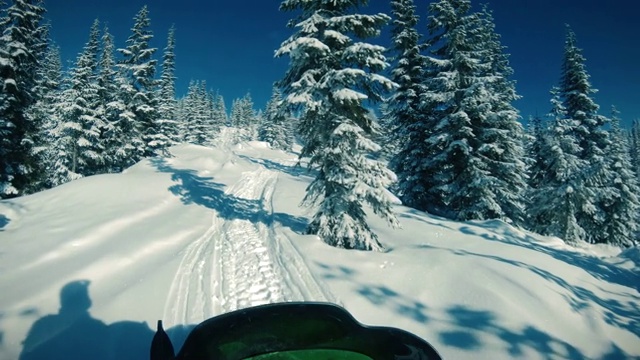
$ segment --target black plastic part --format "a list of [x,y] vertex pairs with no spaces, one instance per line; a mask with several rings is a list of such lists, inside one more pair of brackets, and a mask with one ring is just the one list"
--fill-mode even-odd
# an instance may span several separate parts
[[169,337],[163,329],[162,320],[158,320],[157,326],[157,330],[153,337],[150,352],[150,360],[175,360],[175,352],[172,344]]
[[[394,328],[365,326],[357,321],[344,309],[334,304],[301,302],[270,304],[244,309],[220,315],[202,322],[190,334],[174,360],[239,360],[265,354],[292,351],[320,349],[331,349],[348,351],[362,354],[376,360],[399,359],[441,360],[440,355],[429,343],[417,336],[406,331]],[[153,358],[153,344],[151,360],[165,360],[166,358]]]

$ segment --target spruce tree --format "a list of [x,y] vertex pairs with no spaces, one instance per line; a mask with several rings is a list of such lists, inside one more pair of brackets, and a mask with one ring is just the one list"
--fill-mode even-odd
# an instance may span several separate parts
[[39,94],[38,99],[35,104],[30,107],[31,117],[41,119],[41,126],[39,130],[39,140],[36,145],[38,155],[44,171],[40,184],[38,186],[39,190],[53,187],[51,180],[52,174],[55,168],[55,163],[58,159],[57,150],[57,137],[53,132],[60,122],[61,116],[62,93],[63,85],[62,63],[60,53],[60,49],[51,43],[42,62],[41,73],[42,71],[41,79],[38,89]]
[[176,79],[175,72],[175,28],[171,27],[168,34],[167,41],[167,45],[164,50],[162,66],[162,73],[160,81],[160,96],[159,113],[160,119],[158,125],[158,131],[162,134],[166,135],[173,144],[179,142],[179,132],[176,117],[176,106],[175,83]]
[[415,5],[413,0],[393,0],[391,4],[393,22],[391,31],[392,37],[391,41],[392,45],[389,51],[395,58],[391,71],[391,80],[398,84],[397,88],[384,104],[383,115],[387,133],[389,137],[386,145],[399,148],[396,154],[391,149],[392,157],[390,163],[391,168],[397,175],[397,181],[396,190],[400,198],[405,205],[426,211],[427,207],[423,200],[424,187],[423,180],[433,174],[423,172],[421,164],[427,153],[425,137],[429,132],[429,120],[424,113],[422,103],[426,88],[424,84],[426,61],[421,52],[424,46],[420,41],[420,36],[416,29],[418,18]]
[[257,132],[257,115],[254,109],[254,104],[250,93],[247,93],[243,98],[235,99],[232,104],[230,119],[231,124],[234,128],[235,136],[234,142],[238,143],[239,142],[250,141],[256,139],[255,133]]
[[228,118],[224,98],[222,95],[217,92],[213,96],[213,122],[215,127],[219,130],[222,126],[226,126],[228,123]]
[[585,196],[589,196],[581,172],[587,163],[578,156],[581,149],[575,137],[574,123],[566,117],[566,110],[561,100],[559,88],[553,88],[552,93],[552,109],[550,113],[551,123],[549,127],[544,130],[540,138],[539,151],[538,157],[543,160],[539,163],[535,175],[535,186],[531,187],[530,193],[531,203],[528,211],[532,229],[540,234],[557,236],[574,245],[586,236],[586,231],[578,222],[578,214],[584,201]]
[[133,150],[129,155],[130,164],[134,163],[145,157],[163,154],[169,144],[168,138],[160,132],[158,124],[159,116],[158,105],[157,81],[155,77],[157,61],[152,58],[157,49],[149,46],[154,34],[150,29],[150,22],[148,9],[145,5],[135,16],[132,32],[127,41],[127,48],[118,49],[122,56],[119,66],[121,70],[125,75],[127,82],[122,92],[126,110],[121,116],[123,121],[127,123],[126,127],[127,131],[123,133],[127,146]]
[[638,226],[638,211],[640,207],[640,201],[638,197],[640,193],[637,177],[633,170],[627,138],[620,126],[619,112],[612,106],[611,127],[612,142],[607,155],[607,160],[610,164],[613,176],[608,182],[609,190],[606,197],[602,200],[605,213],[604,228],[602,232],[606,235],[607,243],[618,246],[629,247],[637,244]]
[[85,176],[96,174],[103,165],[103,150],[99,140],[101,131],[104,127],[101,118],[98,113],[99,104],[97,74],[99,56],[100,36],[99,21],[95,20],[91,28],[89,39],[78,59],[71,75],[70,87],[64,91],[65,105],[62,116],[62,137],[58,140],[64,142],[67,166],[72,173]]
[[34,139],[40,126],[39,119],[29,118],[28,108],[37,101],[37,74],[39,73],[40,61],[46,49],[46,30],[41,24],[45,10],[41,0],[15,0],[0,17],[0,29],[3,33],[0,37],[0,82],[2,89],[0,93],[0,199],[27,194],[34,183],[40,182],[36,178],[43,173],[34,150]]
[[545,138],[547,135],[547,130],[542,118],[536,115],[536,116],[530,119],[530,136],[531,140],[527,152],[530,159],[530,165],[528,168],[528,187],[532,189],[536,189],[541,181],[541,179],[544,175],[544,172],[546,168],[545,159],[542,157],[541,150],[544,144]]
[[272,148],[284,150],[291,150],[293,139],[289,125],[290,121],[290,116],[287,110],[283,106],[283,100],[281,92],[276,85],[273,89],[272,95],[267,104],[263,120],[260,126],[258,140],[268,142]]
[[381,149],[371,138],[377,128],[369,116],[364,101],[381,102],[383,92],[393,89],[394,83],[378,73],[388,66],[382,47],[369,44],[363,40],[380,35],[380,29],[390,20],[386,14],[366,15],[354,13],[359,7],[367,4],[366,0],[309,1],[303,0],[284,0],[279,8],[284,11],[302,11],[301,15],[289,24],[297,31],[281,45],[275,56],[289,55],[290,67],[281,83],[288,104],[300,113],[300,132],[304,142],[301,157],[309,157],[309,166],[316,171],[316,177],[309,186],[302,204],[319,206],[306,231],[311,234],[316,234],[326,243],[340,248],[367,250],[382,250],[382,246],[366,221],[365,204],[370,205],[374,212],[393,225],[397,224],[386,189],[396,177],[382,162],[370,156]]
[[585,66],[585,59],[577,45],[575,33],[569,28],[566,37],[562,68],[562,74],[559,86],[559,94],[565,110],[565,117],[573,126],[572,132],[580,149],[576,156],[586,163],[579,175],[583,180],[584,189],[574,189],[582,194],[580,198],[582,202],[578,205],[579,212],[576,216],[580,224],[586,231],[584,240],[593,243],[607,241],[606,233],[603,232],[605,218],[602,201],[608,196],[603,192],[609,179],[613,178],[610,165],[606,159],[605,154],[610,144],[608,132],[602,127],[608,122],[607,118],[597,113],[599,107],[592,98],[592,94],[596,91],[592,88]]
[[418,202],[422,208],[458,220],[499,218],[507,221],[520,223],[523,215],[523,196],[525,165],[522,160],[524,151],[522,146],[523,132],[517,121],[519,116],[511,104],[517,98],[512,83],[507,78],[511,73],[498,37],[494,31],[491,17],[486,14],[472,13],[470,0],[441,0],[430,5],[429,29],[431,36],[430,54],[427,58],[428,72],[426,76],[425,113],[430,122],[426,135],[424,157],[415,172],[421,176],[421,187]]
[[635,119],[632,123],[629,136],[630,142],[630,149],[631,159],[634,172],[637,174],[635,175],[640,177],[640,119]]
[[495,200],[500,209],[496,217],[518,225],[524,225],[525,211],[525,192],[527,185],[525,141],[525,133],[520,121],[520,116],[513,104],[519,98],[515,89],[515,82],[509,79],[514,73],[509,64],[508,55],[504,53],[504,48],[496,31],[492,13],[485,5],[479,20],[479,47],[481,51],[481,57],[487,66],[479,72],[486,79],[491,79],[483,84],[485,99],[481,98],[477,105],[481,109],[479,114],[481,120],[477,138],[477,151],[492,179],[492,191],[495,195]]
[[102,172],[112,173],[121,171],[132,163],[128,157],[134,152],[133,146],[127,140],[134,124],[128,121],[126,105],[124,101],[124,94],[122,90],[127,88],[127,82],[122,73],[116,70],[115,49],[114,40],[108,29],[105,26],[101,40],[101,53],[99,61],[99,71],[97,77],[99,105],[99,112],[104,127],[101,136],[100,141],[104,150],[104,167]]

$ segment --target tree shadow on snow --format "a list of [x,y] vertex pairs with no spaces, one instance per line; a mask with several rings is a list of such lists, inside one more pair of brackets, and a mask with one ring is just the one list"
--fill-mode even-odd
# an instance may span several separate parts
[[[595,278],[605,282],[624,286],[640,292],[640,274],[633,270],[626,269],[607,263],[596,257],[573,252],[567,250],[551,248],[538,243],[535,238],[525,234],[525,240],[520,240],[522,234],[513,233],[508,227],[500,226],[501,222],[493,221],[484,223],[483,227],[493,230],[495,234],[479,234],[470,227],[460,228],[463,233],[479,236],[491,241],[497,241],[524,247],[549,255],[555,259],[579,268],[583,270]],[[483,257],[525,268],[554,283],[569,291],[565,298],[575,312],[581,312],[588,308],[590,304],[595,303],[603,308],[602,317],[606,323],[630,331],[636,335],[640,336],[640,296],[629,294],[614,294],[632,298],[631,300],[623,301],[605,297],[583,287],[571,285],[561,278],[549,272],[537,267],[517,261],[510,260],[499,257],[472,253],[463,251],[457,251],[462,255],[470,255]],[[500,237],[499,232],[503,232],[505,238]],[[603,289],[601,293],[607,293]]]
[[[604,321],[610,325],[630,331],[636,335],[640,335],[640,308],[637,297],[624,303],[614,299],[604,299],[593,292],[580,286],[574,286],[555,274],[535,266],[518,261],[491,255],[474,253],[466,250],[455,250],[426,245],[421,245],[420,248],[438,250],[449,251],[459,256],[474,256],[501,262],[520,268],[526,269],[566,290],[565,300],[575,312],[580,313],[596,304],[602,307],[601,311],[592,311],[591,314],[601,314]],[[585,358],[579,351],[563,341],[556,339],[536,328],[531,326],[527,326],[519,332],[515,332],[510,329],[500,327],[495,320],[495,315],[486,311],[480,311],[458,306],[448,309],[448,314],[461,329],[468,329],[476,331],[481,334],[489,332],[498,336],[510,345],[509,352],[511,356],[522,355],[522,346],[528,346],[543,353],[550,352],[558,356],[550,356],[550,358],[562,357],[572,359],[581,359]],[[444,334],[442,340],[449,340],[449,345],[465,348],[465,339],[469,334],[457,337],[452,334]],[[612,352],[604,356],[610,358],[622,351],[612,342]],[[563,352],[556,353],[554,349],[563,349]]]
[[367,284],[359,283],[355,278],[357,271],[353,269],[343,266],[333,266],[317,262],[316,263],[322,270],[322,277],[325,279],[338,279],[347,280],[357,285],[355,291],[377,307],[385,307],[389,308],[399,315],[413,320],[422,324],[428,324],[430,319],[427,315],[428,308],[425,304],[398,292],[386,286],[377,284]]
[[[483,339],[494,336],[505,344],[509,357],[525,357],[527,348],[533,350],[546,359],[568,359],[575,360],[588,358],[581,351],[570,344],[547,333],[531,325],[527,325],[520,329],[513,329],[503,326],[499,314],[489,310],[475,309],[465,305],[455,304],[442,309],[434,309],[425,304],[384,285],[367,283],[363,284],[354,278],[357,274],[356,270],[343,266],[333,266],[318,262],[316,264],[323,270],[322,277],[326,279],[339,279],[349,281],[357,286],[355,290],[377,308],[388,308],[398,315],[410,319],[426,326],[433,325],[443,326],[448,329],[441,331],[437,334],[439,343],[443,345],[438,351],[446,357],[447,347],[455,348],[470,352],[478,351],[484,347]],[[604,355],[603,359],[619,359],[628,358],[628,355],[611,341],[611,349],[609,353]],[[425,339],[433,344],[438,342],[433,339]],[[461,254],[459,255],[475,255],[475,254]]]
[[293,177],[299,177],[305,175],[309,175],[312,171],[298,163],[291,165],[287,165],[276,162],[271,160],[265,159],[258,159],[243,155],[239,155],[239,157],[250,162],[261,165],[268,169],[284,173],[289,175]]
[[213,178],[199,176],[194,170],[184,170],[172,168],[164,159],[152,159],[152,164],[161,172],[170,173],[172,180],[177,183],[169,188],[172,193],[180,197],[184,204],[196,204],[217,211],[219,216],[227,220],[246,220],[252,222],[259,222],[269,225],[276,223],[288,228],[297,233],[303,233],[306,228],[307,219],[288,214],[275,212],[271,213],[264,209],[262,201],[239,198],[231,194],[225,193],[223,184],[214,182]]
[[0,231],[4,231],[4,227],[5,227],[9,224],[10,220],[5,215],[1,214],[0,215]]
[[553,257],[558,260],[580,268],[596,278],[611,283],[617,284],[634,289],[640,292],[640,274],[633,270],[623,268],[606,262],[594,256],[590,256],[562,249],[557,249],[540,244],[534,237],[523,232],[517,231],[500,221],[484,221],[480,226],[493,232],[493,234],[484,233],[480,234],[470,226],[466,226],[459,229],[463,233],[482,237],[488,240],[511,244],[538,251]]
[[[148,359],[151,341],[155,331],[150,328],[145,322],[121,321],[107,325],[101,321],[92,317],[89,312],[92,303],[88,291],[89,281],[85,280],[71,281],[60,290],[60,308],[58,313],[43,316],[34,322],[23,343],[23,349],[20,355],[19,360],[123,360],[129,360]],[[174,345],[179,349],[193,326],[178,326],[167,331]]]

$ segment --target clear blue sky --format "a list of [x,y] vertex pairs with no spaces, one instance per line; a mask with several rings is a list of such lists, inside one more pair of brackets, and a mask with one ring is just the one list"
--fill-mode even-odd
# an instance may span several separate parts
[[[282,77],[288,65],[288,59],[273,59],[274,50],[291,34],[285,24],[294,14],[278,12],[280,1],[274,0],[44,0],[52,26],[52,37],[62,49],[63,61],[74,61],[87,39],[91,23],[96,18],[107,24],[114,35],[118,47],[123,47],[133,25],[133,18],[142,6],[147,4],[155,37],[152,46],[158,47],[158,61],[166,44],[166,33],[173,23],[176,27],[176,57],[179,95],[185,93],[189,80],[206,80],[210,89],[219,89],[229,105],[233,99],[251,91],[256,107],[263,107],[270,95],[272,83]],[[524,119],[536,113],[543,114],[549,110],[549,91],[559,80],[566,24],[571,25],[578,38],[578,45],[583,49],[593,86],[600,91],[594,96],[604,115],[609,115],[611,105],[617,106],[625,123],[640,117],[640,25],[638,19],[640,0],[483,0],[473,2],[475,6],[488,2],[495,15],[497,30],[508,48],[518,92],[523,98],[516,103]],[[388,12],[389,0],[370,0],[370,6],[362,9],[362,13]],[[416,0],[421,18],[426,19],[427,0]],[[424,21],[418,30],[426,34]]]

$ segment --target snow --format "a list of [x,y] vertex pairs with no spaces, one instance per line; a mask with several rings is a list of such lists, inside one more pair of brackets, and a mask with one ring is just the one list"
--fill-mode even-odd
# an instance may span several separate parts
[[[362,323],[403,328],[425,338],[447,359],[547,359],[628,358],[640,356],[640,257],[636,248],[622,252],[613,247],[583,245],[575,249],[556,238],[544,237],[516,229],[500,221],[456,223],[399,205],[395,207],[402,229],[389,229],[383,220],[371,215],[370,222],[388,251],[383,253],[337,250],[312,236],[302,234],[310,212],[298,206],[312,177],[296,165],[297,155],[268,148],[264,143],[252,142],[241,146],[210,148],[184,144],[171,149],[172,157],[143,160],[121,174],[89,176],[38,194],[0,202],[0,359],[17,359],[23,351],[23,342],[36,321],[50,323],[49,339],[30,336],[27,347],[41,346],[50,354],[73,348],[64,358],[78,360],[81,352],[98,348],[106,342],[95,325],[108,332],[110,351],[102,359],[146,359],[156,321],[161,318],[178,348],[192,326],[209,317],[246,306],[283,301],[328,301],[343,305]],[[69,302],[68,290],[87,288],[90,302]],[[66,304],[60,308],[61,290]],[[88,326],[87,314],[95,326]]]

